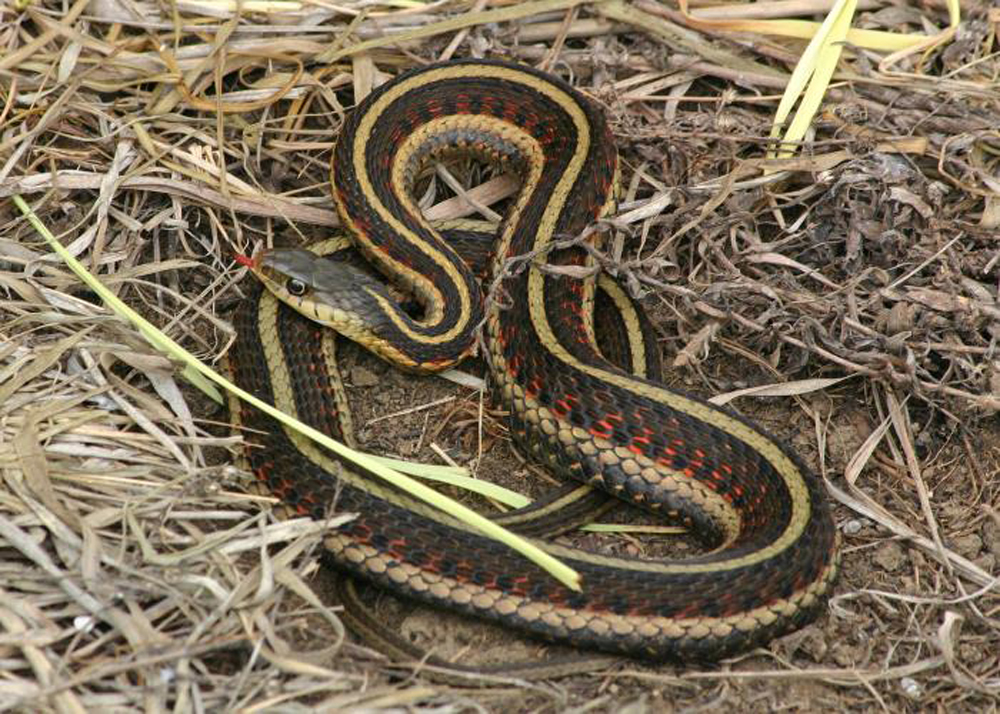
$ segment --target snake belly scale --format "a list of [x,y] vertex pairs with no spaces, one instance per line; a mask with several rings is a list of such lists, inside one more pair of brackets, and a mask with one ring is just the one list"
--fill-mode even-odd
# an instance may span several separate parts
[[[333,155],[333,192],[340,214],[366,259],[414,293],[425,309],[419,320],[406,313],[374,279],[348,266],[321,266],[301,250],[264,251],[253,258],[254,271],[275,296],[315,321],[331,324],[385,358],[410,369],[443,369],[469,353],[483,318],[493,390],[510,416],[511,433],[521,448],[562,474],[687,525],[713,550],[685,560],[643,560],[601,554],[543,540],[540,545],[582,574],[583,592],[572,592],[505,547],[294,435],[252,410],[243,409],[243,421],[263,433],[249,451],[251,467],[267,488],[294,511],[323,518],[331,503],[360,517],[327,536],[325,546],[338,566],[396,593],[499,622],[515,629],[571,645],[648,658],[713,660],[758,645],[805,624],[820,610],[837,574],[838,538],[823,485],[791,450],[748,420],[612,365],[596,349],[592,324],[593,282],[577,278],[587,251],[553,244],[579,233],[613,207],[618,170],[617,152],[603,114],[594,104],[559,79],[516,65],[491,61],[463,61],[418,68],[375,90],[348,116]],[[457,151],[512,167],[522,176],[522,187],[499,230],[494,267],[507,299],[484,304],[470,270],[422,216],[411,194],[419,171],[429,161]],[[311,424],[337,433],[338,400],[322,395],[327,355],[314,324],[267,300],[250,301],[237,319],[238,340],[233,360],[236,382]],[[511,259],[528,255],[519,270],[503,273]]]

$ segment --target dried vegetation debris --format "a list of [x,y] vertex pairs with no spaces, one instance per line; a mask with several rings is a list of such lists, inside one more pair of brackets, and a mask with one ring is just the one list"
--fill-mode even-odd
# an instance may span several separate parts
[[[802,42],[684,28],[677,10],[653,2],[428,4],[404,10],[370,3],[260,5],[234,20],[231,7],[209,1],[162,5],[111,0],[14,4],[0,3],[0,660],[0,706],[26,709],[291,707],[558,708],[574,705],[657,707],[661,699],[750,710],[782,707],[982,710],[995,705],[1000,685],[1000,431],[995,420],[1000,401],[1000,241],[998,13],[989,3],[962,3],[963,22],[949,44],[887,64],[884,55],[851,48],[809,142],[783,164],[765,164],[770,118]],[[263,241],[310,242],[338,223],[328,195],[327,157],[337,128],[357,95],[416,62],[468,55],[522,60],[565,76],[607,107],[624,160],[623,197],[604,263],[640,294],[659,322],[672,381],[705,393],[788,382],[795,400],[740,400],[736,406],[790,439],[832,483],[846,544],[844,576],[824,621],[725,668],[626,668],[567,682],[455,691],[421,678],[390,679],[374,655],[345,642],[338,619],[311,590],[323,524],[271,521],[230,463],[236,441],[220,425],[226,414],[177,380],[175,369],[122,321],[109,315],[44,246],[11,200],[20,194],[67,246],[132,306],[210,362],[223,355],[231,336],[226,315],[242,296],[230,257]],[[901,5],[864,2],[855,26],[909,33],[947,25],[943,4]],[[509,183],[497,178],[471,193],[487,203],[510,192]],[[434,458],[424,439],[409,434],[411,457]],[[404,450],[394,432],[379,431],[378,442]],[[447,18],[466,18],[443,32],[426,29]],[[433,183],[428,198],[450,195]],[[463,414],[480,413],[474,396]],[[354,54],[358,42],[381,43]]]

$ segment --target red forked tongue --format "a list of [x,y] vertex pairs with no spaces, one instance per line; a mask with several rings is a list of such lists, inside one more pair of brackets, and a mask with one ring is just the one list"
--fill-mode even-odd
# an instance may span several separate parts
[[251,258],[241,254],[236,254],[234,258],[237,263],[245,267],[253,269],[254,265],[254,260]]

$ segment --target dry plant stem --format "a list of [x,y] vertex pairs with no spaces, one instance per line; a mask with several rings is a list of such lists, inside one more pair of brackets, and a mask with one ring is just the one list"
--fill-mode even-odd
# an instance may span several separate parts
[[[284,220],[336,227],[341,224],[334,210],[326,210],[291,202],[275,196],[246,197],[228,196],[192,182],[150,177],[125,177],[117,183],[118,189],[140,189],[185,197],[190,200],[200,201],[242,214],[280,218]],[[102,175],[64,171],[54,176],[48,173],[35,174],[29,177],[13,177],[0,190],[0,197],[12,195],[16,193],[29,194],[57,188],[63,190],[99,188],[104,178]]]
[[[443,52],[438,57],[438,61],[446,61],[452,58],[458,49],[468,36],[470,29],[469,27],[464,27],[457,32]],[[488,0],[476,0],[476,1],[469,12],[476,13],[483,11],[488,4]]]
[[[729,19],[733,18],[750,19],[780,18],[801,15],[806,15],[823,13],[831,9],[834,4],[834,0],[775,0],[729,7],[725,6],[707,7],[692,10],[691,15],[700,19]],[[858,10],[877,9],[885,4],[880,0],[860,0],[857,6]],[[691,7],[695,8],[695,3],[690,3]]]
[[916,486],[921,508],[933,541],[941,554],[944,562],[948,562],[944,555],[945,547],[940,537],[938,525],[932,510],[927,488],[924,481],[912,441],[908,420],[895,396],[892,392],[886,392],[886,398],[887,404],[896,434],[904,453],[909,473]]
[[578,7],[574,6],[566,11],[563,21],[560,25],[553,39],[553,44],[549,49],[548,53],[539,64],[538,68],[544,71],[550,71],[551,67],[561,52],[568,34],[570,28],[575,22],[578,16]]
[[70,27],[88,5],[88,0],[77,0],[69,9],[58,25],[47,30],[37,37],[6,56],[0,59],[0,71],[11,69],[24,63],[62,33],[69,32],[66,28]]
[[604,16],[617,21],[626,23],[642,31],[652,34],[678,52],[698,57],[710,63],[738,72],[746,72],[752,75],[776,79],[787,78],[784,73],[749,59],[735,55],[708,42],[698,33],[675,24],[667,18],[667,13],[660,4],[639,0],[633,4],[627,4],[613,0],[595,7],[596,11]]

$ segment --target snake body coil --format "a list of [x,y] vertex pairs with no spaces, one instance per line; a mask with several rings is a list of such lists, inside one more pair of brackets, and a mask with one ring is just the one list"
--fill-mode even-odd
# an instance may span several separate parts
[[[347,291],[351,269],[319,270],[297,251],[276,251],[255,257],[256,270],[273,292],[300,311],[333,324],[389,359],[411,368],[442,369],[468,352],[482,317],[482,300],[469,270],[422,217],[410,192],[425,162],[457,149],[518,169],[524,183],[499,233],[495,275],[517,256],[535,256],[501,283],[511,305],[490,307],[485,322],[491,375],[519,445],[562,473],[690,526],[714,550],[693,559],[648,561],[598,554],[545,541],[542,546],[582,574],[583,592],[572,592],[504,547],[295,436],[253,410],[244,410],[243,421],[265,433],[249,453],[253,468],[269,490],[298,512],[322,517],[330,503],[361,516],[327,537],[326,546],[340,567],[396,592],[486,618],[557,641],[635,656],[714,659],[748,648],[800,626],[818,611],[837,573],[837,536],[822,485],[788,449],[741,417],[624,371],[604,360],[595,345],[591,323],[592,282],[577,278],[587,253],[579,247],[553,249],[554,240],[575,236],[612,207],[618,156],[601,111],[565,83],[530,69],[498,62],[468,61],[427,67],[399,77],[364,99],[346,121],[334,154],[334,195],[342,217],[368,260],[409,287],[425,306],[422,320],[412,319],[370,280]],[[237,320],[238,344],[233,360],[237,382],[315,426],[338,433],[341,404],[322,390],[328,352],[315,326],[271,299],[254,300]]]

